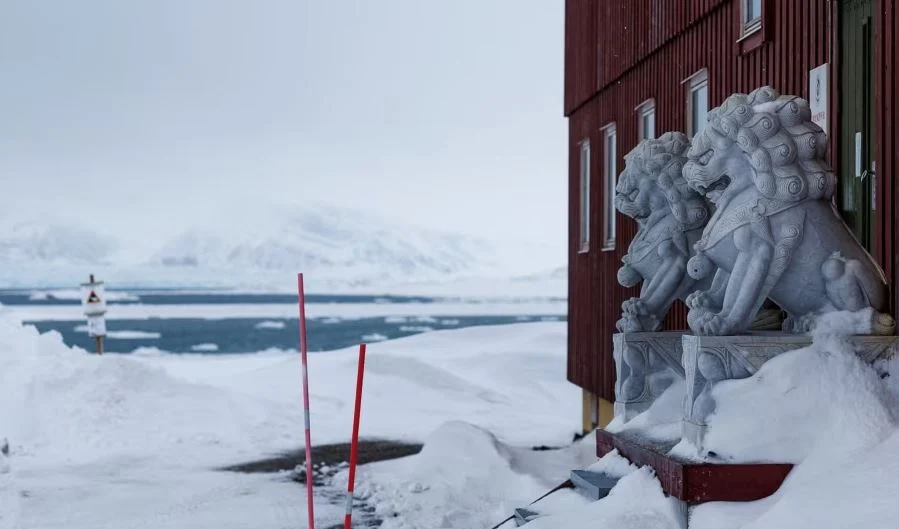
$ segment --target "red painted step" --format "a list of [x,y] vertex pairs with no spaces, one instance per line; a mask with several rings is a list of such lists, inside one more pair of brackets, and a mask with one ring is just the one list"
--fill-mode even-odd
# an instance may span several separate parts
[[597,454],[600,458],[614,449],[637,466],[648,466],[654,469],[666,494],[692,504],[714,501],[755,501],[771,495],[778,489],[792,468],[793,464],[730,464],[694,463],[667,455],[667,449],[651,445],[624,434],[615,434],[602,430],[596,430]]

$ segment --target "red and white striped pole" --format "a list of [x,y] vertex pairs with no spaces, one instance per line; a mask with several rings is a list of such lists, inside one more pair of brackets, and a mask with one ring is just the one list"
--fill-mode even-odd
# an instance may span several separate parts
[[307,346],[303,273],[298,273],[299,314],[300,344],[301,353],[305,427],[306,484],[307,496],[308,528],[314,529],[313,486],[312,454],[311,447],[311,430],[308,379]]
[[359,425],[360,421],[362,392],[366,346],[364,343],[359,345],[359,354],[356,389],[354,419],[351,446],[348,486],[346,501],[346,512],[345,516],[344,529],[351,529],[352,521],[352,511],[355,474],[357,462]]

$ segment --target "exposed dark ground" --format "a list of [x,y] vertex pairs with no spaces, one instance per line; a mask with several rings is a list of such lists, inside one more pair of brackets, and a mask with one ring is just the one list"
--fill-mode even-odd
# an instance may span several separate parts
[[[312,447],[313,471],[313,485],[317,487],[316,494],[334,505],[344,505],[346,493],[331,486],[331,480],[339,471],[347,468],[350,451],[350,443],[335,444]],[[290,478],[300,483],[306,483],[305,468],[305,450],[295,450],[278,456],[228,467],[221,469],[225,471],[253,473],[271,473],[285,471],[290,471]],[[399,458],[419,453],[423,445],[381,440],[360,440],[358,450],[358,464],[362,464]],[[376,516],[374,507],[357,498],[354,502],[353,526],[359,528],[372,528],[381,526],[382,520]],[[343,524],[323,529],[342,529]]]
[[[416,454],[421,451],[422,445],[380,440],[360,440],[358,448],[358,464],[362,464],[399,458]],[[297,467],[305,464],[305,450],[296,450],[277,456],[261,460],[239,464],[221,469],[234,472],[257,473],[276,472],[286,470],[293,470]],[[350,449],[350,443],[341,443],[328,445],[312,446],[312,458],[316,468],[326,467],[337,467],[349,461]],[[304,476],[298,476],[297,481],[305,482]]]

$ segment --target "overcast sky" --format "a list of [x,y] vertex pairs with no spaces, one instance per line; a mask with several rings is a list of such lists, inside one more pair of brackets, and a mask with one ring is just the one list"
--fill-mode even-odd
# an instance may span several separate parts
[[562,262],[566,204],[566,125],[562,114],[563,4],[561,0],[113,0],[35,1],[3,2],[0,8],[0,161],[3,212],[75,212],[93,223],[152,237],[226,207],[249,211],[274,201],[321,201],[379,212],[406,222],[499,238],[530,238],[557,245]]

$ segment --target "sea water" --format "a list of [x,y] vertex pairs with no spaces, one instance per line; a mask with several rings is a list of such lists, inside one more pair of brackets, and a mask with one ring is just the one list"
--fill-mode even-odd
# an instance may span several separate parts
[[[140,319],[108,319],[105,351],[112,353],[126,353],[156,351],[175,353],[214,354],[247,353],[271,349],[298,350],[298,318],[243,317],[205,318],[152,317]],[[425,332],[482,325],[495,325],[544,320],[559,320],[565,317],[541,312],[539,303],[531,314],[497,314],[486,309],[483,315],[440,315],[441,300],[425,297],[341,295],[307,295],[307,303],[351,303],[357,306],[370,306],[372,315],[366,315],[365,310],[352,317],[316,317],[306,319],[309,351],[327,351],[355,345],[359,343],[388,340]],[[73,316],[81,311],[79,298],[65,292],[33,291],[0,291],[0,303],[11,308],[71,307],[73,317],[64,320],[44,319],[25,322],[36,326],[41,332],[58,331],[66,343],[92,352],[96,346],[94,340],[88,336],[85,322]],[[118,305],[128,304],[163,305],[247,305],[270,304],[296,305],[296,295],[215,292],[135,291],[109,293],[109,310],[112,314]],[[433,304],[434,310],[426,315],[400,316],[378,316],[378,308],[386,304],[408,304]]]

